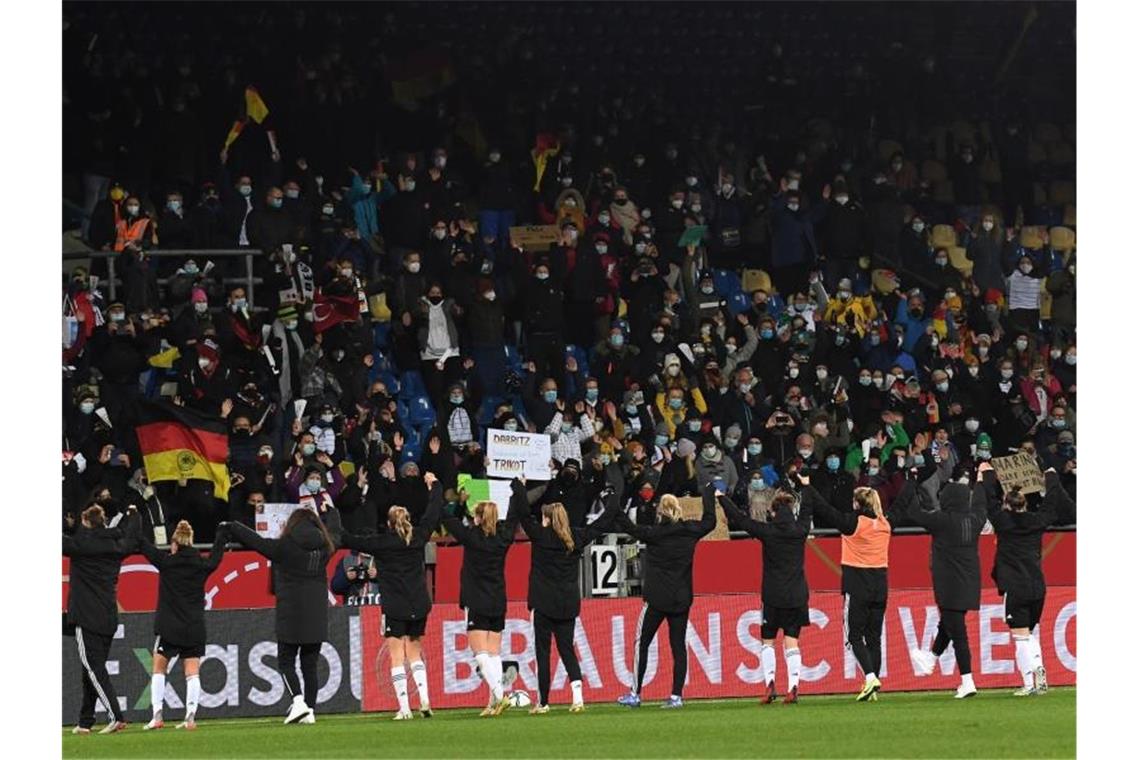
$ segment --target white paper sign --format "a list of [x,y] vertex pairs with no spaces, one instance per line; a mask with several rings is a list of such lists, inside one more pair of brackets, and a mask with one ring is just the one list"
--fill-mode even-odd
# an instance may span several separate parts
[[523,475],[527,480],[545,481],[550,479],[551,444],[549,435],[491,429],[488,432],[488,459],[487,476],[494,478],[513,478]]
[[255,517],[255,527],[258,534],[265,538],[279,538],[284,527],[290,516],[296,509],[300,508],[300,504],[274,503],[267,503],[258,507]]

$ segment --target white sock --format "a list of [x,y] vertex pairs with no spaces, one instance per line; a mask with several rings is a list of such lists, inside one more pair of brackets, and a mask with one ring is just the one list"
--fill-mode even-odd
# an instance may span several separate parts
[[164,698],[166,679],[165,674],[153,674],[151,681],[151,693],[152,713],[156,716],[161,713],[164,702]]
[[865,683],[870,683],[878,676],[874,673],[867,673],[865,676]]
[[1043,666],[1043,663],[1041,649],[1038,639],[1030,635],[1028,641],[1031,667],[1035,669]]
[[407,684],[407,678],[404,665],[391,667],[391,678],[396,695],[398,700],[400,712],[405,713],[410,712],[409,699]]
[[411,673],[416,686],[421,709],[430,704],[426,667],[422,661],[416,661],[411,664]]
[[774,681],[776,674],[776,660],[774,646],[770,645],[761,645],[761,662],[764,673],[764,677],[765,685]]
[[1021,675],[1023,680],[1023,684],[1025,688],[1033,688],[1034,684],[1032,658],[1030,641],[1031,637],[1026,637],[1014,636],[1015,652],[1015,660],[1018,671]]
[[789,692],[793,689],[798,687],[800,676],[802,662],[799,648],[793,649],[786,649],[784,653],[788,671],[788,688]]
[[494,700],[494,687],[491,678],[490,654],[486,652],[476,652],[475,657],[478,671],[483,680],[487,684],[489,691],[489,705]]
[[196,711],[198,706],[201,692],[200,679],[198,675],[186,676],[187,695],[186,700],[186,714],[187,718],[191,718],[196,715]]
[[963,674],[961,677],[961,685],[967,687],[974,688],[974,683],[972,673],[967,674]]
[[488,678],[494,700],[498,700],[502,699],[503,695],[502,674],[503,675],[502,661],[500,656],[496,654],[487,654]]
[[581,680],[575,680],[570,682],[572,693],[572,704],[583,704],[583,699],[582,684]]

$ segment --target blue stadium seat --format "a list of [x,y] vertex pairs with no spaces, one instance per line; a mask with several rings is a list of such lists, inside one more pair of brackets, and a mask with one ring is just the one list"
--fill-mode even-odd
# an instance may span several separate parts
[[419,371],[413,370],[401,372],[400,379],[400,398],[409,401],[417,397],[426,396],[426,387]]
[[378,378],[384,383],[388,391],[389,396],[394,398],[399,396],[402,386],[396,375],[389,371],[385,370],[381,370],[378,374]]
[[751,295],[741,292],[739,292],[727,298],[727,305],[730,313],[734,316],[747,311],[751,308]]
[[374,346],[378,348],[387,348],[388,344],[388,340],[391,330],[391,322],[382,323],[373,322],[373,334]]
[[435,411],[426,395],[418,395],[410,400],[407,405],[407,419],[410,424],[417,428],[434,425],[436,420],[436,415]]
[[481,428],[486,428],[493,422],[495,408],[505,400],[501,397],[495,396],[487,396],[483,401],[480,407],[476,421]]
[[743,292],[742,284],[740,278],[736,273],[729,270],[717,269],[713,271],[714,285],[718,294],[726,299],[730,299],[739,293]]

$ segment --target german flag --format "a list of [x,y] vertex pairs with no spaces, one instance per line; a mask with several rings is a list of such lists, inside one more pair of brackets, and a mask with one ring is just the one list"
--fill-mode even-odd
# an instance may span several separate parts
[[208,417],[192,410],[165,402],[142,401],[139,406],[139,424],[136,431],[147,477],[150,482],[195,479],[213,481],[215,498],[227,501],[230,481],[226,463],[229,453],[227,427],[221,419]]

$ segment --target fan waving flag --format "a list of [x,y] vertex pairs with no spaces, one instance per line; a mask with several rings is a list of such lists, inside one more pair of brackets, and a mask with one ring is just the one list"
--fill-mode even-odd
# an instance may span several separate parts
[[136,431],[147,477],[150,482],[198,479],[214,483],[214,497],[227,501],[230,479],[226,464],[229,454],[227,427],[223,420],[206,416],[192,410],[165,402],[143,401],[139,404],[139,424]]
[[245,115],[241,120],[235,120],[226,138],[223,149],[228,150],[232,143],[239,137],[250,118],[257,124],[263,124],[269,115],[269,109],[255,87],[248,85],[244,91]]
[[343,322],[356,321],[360,314],[358,298],[351,296],[333,296],[319,293],[315,296],[313,305],[314,333],[321,333]]
[[531,155],[535,168],[535,175],[534,192],[538,191],[544,174],[548,158],[558,153],[560,149],[560,143],[556,136],[550,133],[539,133],[536,137],[535,144],[531,151]]

